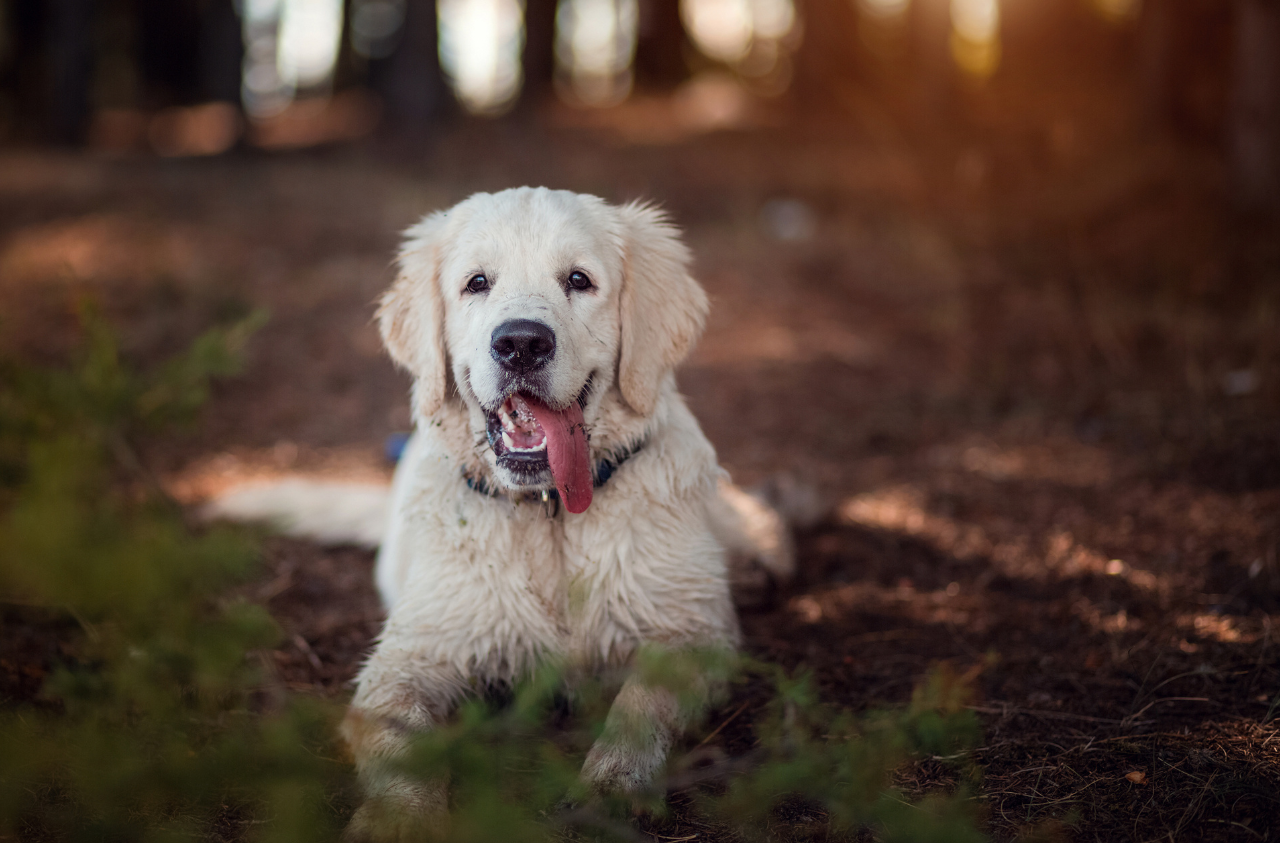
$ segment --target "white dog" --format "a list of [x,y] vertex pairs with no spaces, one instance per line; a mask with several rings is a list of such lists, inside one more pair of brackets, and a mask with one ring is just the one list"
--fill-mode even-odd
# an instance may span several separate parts
[[[646,641],[673,647],[736,647],[739,631],[730,595],[726,552],[751,555],[781,579],[791,574],[791,550],[778,516],[727,486],[714,451],[676,389],[673,373],[702,331],[709,302],[687,270],[689,254],[661,213],[644,205],[610,206],[598,198],[565,192],[524,188],[472,197],[409,228],[399,259],[399,276],[382,300],[378,319],[390,356],[413,375],[414,432],[393,482],[389,527],[377,561],[376,582],[389,612],[383,634],[360,676],[343,732],[352,746],[368,800],[352,822],[352,837],[392,834],[377,824],[392,815],[401,829],[438,820],[445,810],[445,787],[406,780],[388,769],[416,731],[432,729],[480,685],[510,683],[550,658],[591,669],[625,666]],[[588,754],[582,776],[597,789],[619,791],[640,789],[658,774],[685,718],[671,693],[630,678],[614,700],[609,721],[644,726],[611,732],[628,738],[599,741]]]

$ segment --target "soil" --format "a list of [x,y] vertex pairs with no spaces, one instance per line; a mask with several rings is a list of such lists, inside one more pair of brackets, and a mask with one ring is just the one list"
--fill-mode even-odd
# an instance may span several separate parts
[[[374,298],[389,283],[397,233],[422,214],[481,190],[530,183],[660,202],[684,230],[714,307],[706,335],[678,380],[724,464],[741,484],[810,489],[821,503],[816,520],[798,526],[799,579],[741,615],[749,652],[814,674],[826,699],[859,710],[903,702],[931,665],[981,666],[974,705],[984,726],[982,798],[990,835],[1004,841],[1025,833],[1076,840],[1272,840],[1280,829],[1280,412],[1277,229],[1226,210],[1218,165],[1205,151],[1072,122],[1070,150],[1058,150],[1034,132],[1037,111],[1013,131],[972,120],[950,135],[888,141],[858,126],[768,127],[636,144],[609,122],[565,128],[568,118],[461,124],[419,151],[377,143],[276,155],[245,151],[215,159],[174,160],[15,150],[0,152],[0,297],[7,349],[51,359],[74,343],[73,300],[91,294],[122,330],[128,354],[149,361],[181,346],[201,327],[264,306],[272,319],[252,343],[244,376],[221,383],[196,430],[145,446],[146,461],[178,497],[192,503],[231,481],[286,471],[387,477],[383,441],[409,426],[407,380],[386,360],[371,322]],[[275,658],[280,678],[294,691],[342,698],[381,623],[368,552],[271,538],[256,593],[287,631]],[[30,699],[58,649],[58,631],[6,609],[0,639],[0,698]],[[656,839],[727,839],[680,810],[651,830]],[[946,771],[926,761],[908,776],[909,789],[945,783]],[[807,819],[780,819],[781,839],[812,839]],[[748,716],[720,733],[727,746],[744,739]],[[742,704],[735,699],[711,718],[716,725]]]

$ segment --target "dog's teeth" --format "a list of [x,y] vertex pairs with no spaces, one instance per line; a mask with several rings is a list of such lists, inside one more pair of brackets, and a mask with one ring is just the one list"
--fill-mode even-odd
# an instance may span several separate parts
[[507,451],[512,452],[534,452],[542,450],[546,447],[545,438],[536,445],[527,447],[516,445],[511,435],[504,429],[501,435],[501,441]]

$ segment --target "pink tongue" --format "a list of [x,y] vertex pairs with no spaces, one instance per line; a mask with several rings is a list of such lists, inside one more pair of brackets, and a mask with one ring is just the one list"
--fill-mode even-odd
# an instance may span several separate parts
[[581,406],[574,400],[563,411],[556,411],[530,396],[522,395],[546,435],[549,464],[561,499],[568,511],[574,514],[584,512],[592,501],[593,485],[590,467],[589,452]]

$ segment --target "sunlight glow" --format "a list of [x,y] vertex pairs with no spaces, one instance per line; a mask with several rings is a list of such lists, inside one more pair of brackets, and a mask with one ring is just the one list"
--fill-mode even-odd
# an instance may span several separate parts
[[681,0],[681,14],[688,32],[699,49],[709,57],[730,64],[739,64],[749,57],[755,47],[769,45],[763,51],[776,55],[776,43],[789,34],[795,24],[795,8],[792,0]]
[[343,25],[343,0],[243,0],[242,23],[245,53],[242,77],[242,94],[246,109],[251,117],[260,118],[280,113],[292,102],[297,90],[327,85],[331,80],[336,63]]
[[910,0],[857,0],[858,9],[868,17],[879,19],[902,19],[910,5]]
[[296,89],[314,86],[329,82],[336,64],[343,23],[343,0],[283,0],[280,21],[277,63],[281,79]]
[[560,0],[556,20],[556,51],[557,63],[568,82],[573,98],[591,106],[606,106],[618,103],[629,94],[632,82],[631,65],[636,46],[638,7],[636,0]]
[[174,107],[162,110],[151,119],[147,133],[150,144],[157,153],[166,157],[175,157],[217,155],[231,148],[240,136],[242,128],[237,110],[231,103],[214,102],[190,107]]
[[683,0],[681,10],[688,31],[700,49],[710,57],[731,63],[744,58],[750,46],[752,35],[751,10],[749,0]]
[[976,42],[989,41],[998,35],[1000,13],[998,0],[952,0],[951,9],[953,28],[957,35],[967,40]]
[[754,35],[758,39],[778,40],[789,34],[795,24],[795,8],[791,0],[754,0],[751,4]]
[[952,23],[951,48],[954,59],[962,71],[978,79],[988,78],[996,71],[1000,58],[1000,17],[999,0],[951,0],[950,10]]
[[277,40],[281,0],[244,0],[242,8],[242,24],[245,52],[242,74],[242,97],[247,113],[252,117],[261,117],[282,111],[293,98],[293,90],[284,84],[277,67]]
[[1141,11],[1142,0],[1092,0],[1092,5],[1101,16],[1114,23],[1124,23],[1134,20]]
[[858,36],[861,43],[873,57],[882,60],[891,60],[903,54],[908,45],[908,12],[911,0],[855,0],[859,17]]
[[523,47],[523,5],[517,0],[439,0],[438,9],[441,64],[460,102],[471,113],[486,115],[500,115],[514,103],[522,82],[521,55]]

